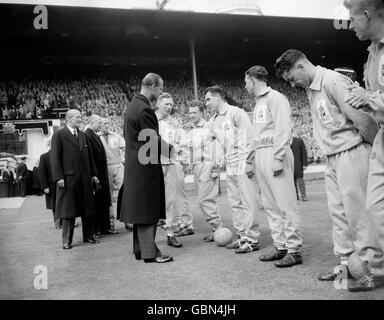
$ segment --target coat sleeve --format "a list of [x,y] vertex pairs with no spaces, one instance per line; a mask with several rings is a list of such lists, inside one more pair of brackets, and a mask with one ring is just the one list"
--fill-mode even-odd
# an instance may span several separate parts
[[250,164],[254,163],[255,153],[255,138],[254,129],[248,115],[243,109],[239,109],[239,112],[236,113],[236,121],[238,124],[239,129],[245,134],[246,152],[247,155],[246,162]]
[[348,119],[352,121],[354,125],[366,141],[372,145],[375,137],[378,131],[378,126],[371,114],[356,109],[344,102],[345,96],[348,92],[348,86],[353,82],[346,77],[340,78],[334,80],[331,88],[326,88],[335,102],[340,108],[342,112]]
[[98,177],[98,172],[95,163],[95,156],[94,156],[96,151],[95,151],[93,143],[93,139],[90,135],[86,134],[85,135],[86,142],[89,147],[88,148],[88,155],[90,168],[91,176],[94,177],[94,176]]
[[55,182],[61,179],[64,179],[64,173],[62,161],[62,150],[63,152],[62,139],[60,133],[60,131],[57,131],[57,132],[53,134],[51,144],[51,160],[50,158],[51,163],[52,177],[52,181]]
[[[157,119],[154,113],[151,109],[145,108],[142,113],[139,119],[140,126],[141,130],[145,130],[145,135],[150,138],[151,143],[156,144],[162,155],[166,157],[171,157],[172,155],[173,146],[164,141],[159,134],[158,125]],[[138,141],[143,141],[142,139]]]
[[42,189],[45,189],[49,187],[49,182],[46,161],[50,159],[45,158],[47,157],[43,155],[40,156],[39,167],[39,171],[38,169],[40,183]]
[[271,97],[269,105],[275,128],[273,135],[274,140],[273,155],[274,159],[282,160],[283,156],[285,155],[288,148],[290,148],[290,142],[292,138],[291,112],[289,102],[287,98],[281,94],[276,94]]

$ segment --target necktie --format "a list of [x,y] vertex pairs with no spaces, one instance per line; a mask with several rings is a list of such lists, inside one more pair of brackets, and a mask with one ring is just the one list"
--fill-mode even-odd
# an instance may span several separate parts
[[74,135],[77,140],[78,140],[78,136],[76,128],[74,131]]

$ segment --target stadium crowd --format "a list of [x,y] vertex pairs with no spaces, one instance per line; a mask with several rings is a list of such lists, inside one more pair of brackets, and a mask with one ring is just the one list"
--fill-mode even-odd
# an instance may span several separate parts
[[[52,80],[39,80],[0,82],[0,119],[5,120],[30,119],[38,119],[54,117],[52,111],[58,108],[77,108],[81,111],[85,121],[94,113],[110,119],[111,126],[110,130],[117,133],[122,134],[123,116],[126,105],[140,86],[139,77],[131,77],[125,84],[120,81],[109,81],[105,78],[99,78],[72,80],[68,79]],[[293,127],[297,129],[298,134],[302,137],[307,147],[310,162],[319,161],[323,156],[313,137],[312,128],[312,122],[305,92],[294,90],[288,85],[281,81],[274,80],[268,84],[285,95],[291,103]],[[185,79],[172,79],[166,83],[165,91],[170,93],[175,99],[175,117],[186,130],[190,129],[190,123],[187,113],[187,101],[194,100],[192,81]],[[202,101],[204,96],[205,88],[213,84],[217,84],[226,89],[228,96],[232,99],[231,103],[239,106],[248,112],[252,112],[254,103],[244,89],[244,79],[225,79],[210,79],[198,87],[198,97]],[[207,114],[206,119],[211,115]]]

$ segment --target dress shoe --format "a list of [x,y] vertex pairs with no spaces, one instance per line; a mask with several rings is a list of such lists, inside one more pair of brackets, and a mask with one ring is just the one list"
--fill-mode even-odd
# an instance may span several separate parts
[[275,264],[276,267],[283,268],[290,267],[298,264],[302,264],[302,256],[300,252],[296,252],[292,253],[288,253],[280,260],[278,260]]
[[141,253],[140,252],[133,254],[135,255],[135,259],[137,260],[141,260],[142,258]]
[[249,241],[245,241],[239,248],[235,250],[235,253],[238,254],[243,253],[247,253],[259,250],[259,244],[257,243],[251,242]]
[[102,235],[99,233],[95,233],[94,236],[94,238],[99,239],[97,238],[102,238]]
[[208,235],[203,238],[203,241],[208,242],[214,242],[214,237],[213,233],[212,233]]
[[72,249],[72,245],[67,243],[63,244],[63,247],[61,247],[65,250],[70,249]]
[[258,259],[264,262],[267,262],[279,260],[285,257],[288,251],[286,250],[282,250],[274,249],[274,250],[269,253],[268,253],[265,255],[261,255]]
[[149,259],[144,259],[144,262],[147,263],[165,263],[174,261],[174,259],[172,257],[168,256],[160,256],[155,258]]
[[118,231],[114,230],[109,230],[108,229],[107,234],[118,234]]
[[176,248],[179,248],[183,246],[183,244],[178,241],[175,237],[176,236],[168,236],[167,239],[167,244],[170,246],[172,246]]
[[88,239],[83,239],[83,242],[86,243],[96,244],[100,242],[96,239],[94,238],[86,238]]
[[180,232],[176,232],[174,233],[175,237],[179,237],[184,236],[193,235],[194,233],[194,229],[190,227],[188,227],[181,229]]

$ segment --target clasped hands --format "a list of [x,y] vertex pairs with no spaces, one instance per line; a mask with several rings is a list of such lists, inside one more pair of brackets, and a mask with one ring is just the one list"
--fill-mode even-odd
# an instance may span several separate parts
[[345,94],[344,102],[347,103],[354,108],[358,109],[362,109],[361,108],[365,111],[372,111],[372,109],[369,104],[369,98],[370,100],[369,94],[365,89],[361,87],[356,83],[353,84],[348,87],[349,93]]

